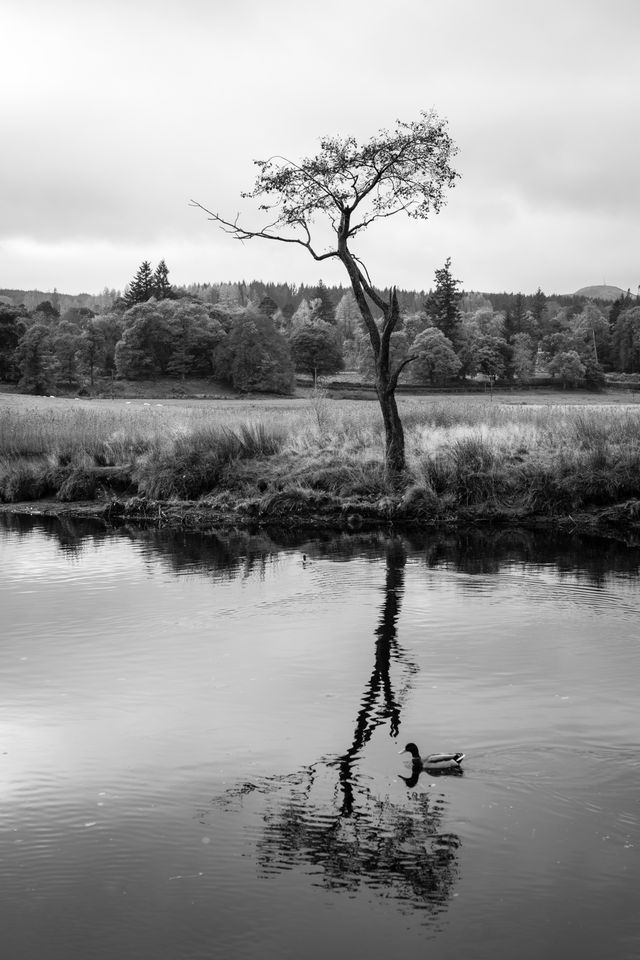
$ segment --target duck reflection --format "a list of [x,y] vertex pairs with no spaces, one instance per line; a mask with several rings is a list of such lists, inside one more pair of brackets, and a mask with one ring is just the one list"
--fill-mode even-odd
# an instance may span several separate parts
[[[457,878],[459,837],[443,831],[444,799],[432,793],[410,793],[401,799],[375,796],[358,770],[358,760],[377,727],[388,724],[390,738],[398,737],[402,704],[417,669],[397,643],[397,625],[404,587],[406,552],[401,540],[393,539],[386,542],[386,568],[383,604],[375,635],[373,668],[364,688],[349,745],[341,756],[317,762],[292,775],[272,778],[260,784],[246,784],[238,790],[243,794],[256,791],[264,795],[264,807],[260,812],[262,824],[256,854],[261,875],[267,877],[306,864],[315,885],[352,891],[364,886],[382,896],[394,898],[401,909],[421,909],[433,916],[445,908]],[[405,686],[396,694],[391,679],[391,664],[400,664]],[[233,802],[228,793],[221,803],[228,809]],[[416,786],[407,778],[407,787]]]

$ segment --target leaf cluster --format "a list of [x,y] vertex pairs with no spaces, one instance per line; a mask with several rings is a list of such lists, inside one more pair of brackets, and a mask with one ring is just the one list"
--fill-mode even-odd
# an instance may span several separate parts
[[444,188],[453,186],[458,175],[449,163],[456,151],[444,122],[432,111],[422,111],[419,120],[406,123],[398,120],[393,131],[383,130],[360,146],[354,137],[321,137],[319,153],[295,163],[281,156],[255,161],[260,171],[253,189],[242,196],[261,199],[260,210],[277,214],[270,227],[290,226],[306,228],[319,214],[326,214],[336,229],[343,215],[361,208],[361,216],[349,223],[348,236],[352,237],[376,219],[404,212],[413,217],[423,219],[442,208]]

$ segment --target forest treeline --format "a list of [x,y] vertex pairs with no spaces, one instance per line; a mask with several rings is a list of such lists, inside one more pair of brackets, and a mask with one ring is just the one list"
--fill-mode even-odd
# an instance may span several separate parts
[[[371,346],[352,293],[343,287],[313,286],[251,282],[172,286],[164,260],[153,269],[146,260],[123,292],[105,289],[98,298],[83,294],[82,301],[55,292],[46,300],[19,296],[20,291],[3,291],[0,300],[0,380],[18,385],[24,392],[48,393],[59,387],[90,392],[105,378],[135,379],[212,377],[242,391],[293,392],[296,371],[315,377],[352,369],[367,378],[372,374]],[[548,297],[539,289],[534,295],[465,293],[447,261],[436,273],[430,291],[396,291],[401,319],[392,337],[392,356],[397,364],[413,356],[403,373],[404,382],[439,385],[482,375],[493,380],[526,383],[538,375],[553,377],[565,386],[583,382],[598,386],[607,372],[640,373],[640,302],[628,293],[611,302],[577,296]]]

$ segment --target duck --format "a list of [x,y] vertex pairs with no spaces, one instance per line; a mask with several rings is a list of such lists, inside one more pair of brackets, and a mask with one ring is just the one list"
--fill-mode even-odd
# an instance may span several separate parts
[[407,752],[411,754],[412,760],[412,764],[422,770],[431,771],[460,771],[462,761],[465,757],[465,754],[460,752],[452,753],[437,753],[431,754],[426,757],[421,757],[418,747],[415,743],[410,742],[399,752],[402,754]]

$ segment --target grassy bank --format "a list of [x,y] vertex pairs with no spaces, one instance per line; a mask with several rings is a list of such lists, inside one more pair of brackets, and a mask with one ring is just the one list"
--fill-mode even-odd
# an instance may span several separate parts
[[580,512],[605,512],[610,519],[634,524],[640,520],[640,406],[612,403],[515,402],[507,403],[480,397],[402,399],[401,406],[405,427],[409,471],[401,489],[392,489],[386,481],[382,460],[382,428],[377,404],[330,400],[321,396],[295,400],[139,401],[71,401],[13,396],[0,398],[0,500],[8,504],[52,497],[63,504],[87,499],[110,503],[112,511],[155,516],[157,504],[194,501],[210,515],[236,516],[240,520],[277,520],[315,515],[344,519],[353,524],[368,519],[435,521],[477,517],[505,520],[532,517],[568,517]]

